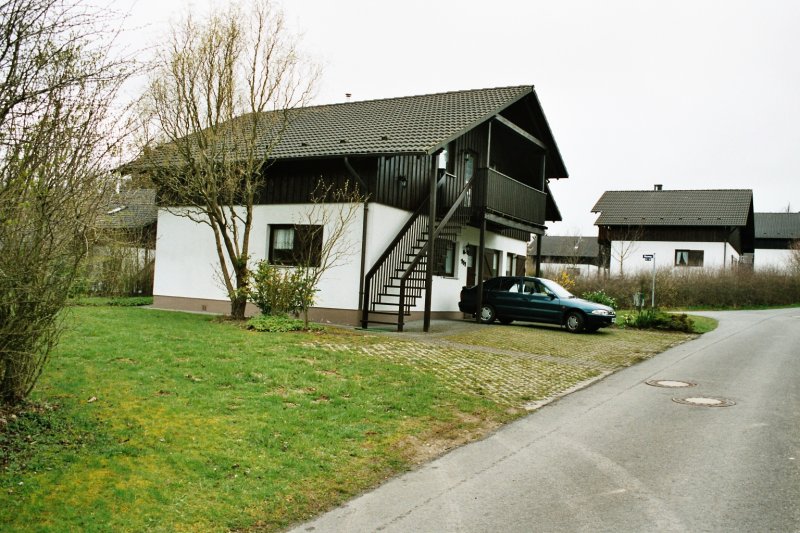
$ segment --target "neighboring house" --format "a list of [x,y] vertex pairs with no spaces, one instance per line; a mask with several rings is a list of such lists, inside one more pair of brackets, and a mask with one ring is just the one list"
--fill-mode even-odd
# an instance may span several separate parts
[[[548,186],[549,179],[567,178],[567,172],[535,92],[532,86],[516,86],[309,107],[296,110],[285,134],[270,156],[266,186],[255,210],[251,238],[252,262],[263,259],[291,267],[286,250],[302,238],[303,226],[298,222],[309,209],[309,194],[319,179],[335,184],[355,183],[368,198],[344,237],[357,245],[351,261],[328,270],[320,283],[311,320],[351,324],[396,323],[411,318],[457,316],[460,288],[488,277],[520,269],[531,234],[543,234],[546,220],[561,220]],[[225,291],[214,281],[217,261],[211,230],[161,208],[159,213],[154,296],[156,307],[227,312],[229,305]],[[436,236],[432,280],[426,280],[431,190],[437,191],[434,212]],[[406,271],[404,313],[400,313],[400,281]]]
[[152,189],[133,189],[121,191],[113,195],[98,218],[99,244],[91,255],[92,270],[91,275],[93,287],[88,288],[93,292],[105,294],[136,294],[151,295],[153,286],[153,265],[155,256],[158,210],[156,203],[156,191]]
[[792,254],[797,253],[790,248],[800,241],[800,213],[784,213],[755,213],[755,268],[760,270],[765,269],[782,269],[788,267],[791,263]]
[[[604,262],[600,255],[600,248],[597,237],[575,236],[559,236],[545,235],[541,237],[540,261],[542,270],[547,274],[558,273],[564,271],[573,277],[578,276],[592,276],[599,275],[604,269]],[[529,254],[535,261],[537,250],[536,241],[529,244]]]
[[591,210],[600,215],[595,223],[599,228],[598,242],[612,274],[632,273],[644,269],[652,268],[653,263],[645,260],[644,255],[654,255],[656,268],[671,267],[675,269],[692,268],[729,268],[740,265],[752,265],[754,249],[754,219],[752,190],[662,190],[661,185],[656,185],[653,191],[606,191]]

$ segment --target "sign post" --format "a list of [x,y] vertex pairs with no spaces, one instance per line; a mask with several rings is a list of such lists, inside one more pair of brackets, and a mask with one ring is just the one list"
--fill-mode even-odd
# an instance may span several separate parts
[[648,262],[652,261],[653,265],[652,272],[652,286],[651,303],[651,307],[654,308],[655,306],[655,291],[656,269],[656,253],[650,254],[644,254],[643,259]]

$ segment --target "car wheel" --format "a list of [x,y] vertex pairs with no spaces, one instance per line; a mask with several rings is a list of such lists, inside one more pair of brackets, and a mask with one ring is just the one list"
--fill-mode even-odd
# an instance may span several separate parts
[[576,311],[572,311],[567,314],[564,324],[569,332],[573,333],[577,333],[581,332],[584,328],[584,323],[585,321],[583,316],[580,312]]
[[502,317],[504,318],[498,318],[498,320],[501,324],[506,325],[510,324],[514,321],[512,320],[514,319]]
[[489,324],[493,322],[496,317],[496,313],[494,308],[491,305],[485,304],[481,307],[480,314],[480,319],[481,323]]

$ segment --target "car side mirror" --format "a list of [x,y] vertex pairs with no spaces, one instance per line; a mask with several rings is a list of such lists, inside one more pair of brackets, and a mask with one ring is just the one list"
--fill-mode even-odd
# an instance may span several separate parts
[[548,296],[551,301],[555,299],[556,299],[556,295],[553,293],[548,293]]

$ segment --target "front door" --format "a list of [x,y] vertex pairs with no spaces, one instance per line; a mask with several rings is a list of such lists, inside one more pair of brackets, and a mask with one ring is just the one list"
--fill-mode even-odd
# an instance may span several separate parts
[[[490,278],[498,276],[498,272],[500,253],[499,251],[488,248],[484,250],[483,265],[483,277],[484,281]],[[467,267],[466,286],[474,286],[477,282],[477,273],[478,265],[476,260],[478,248],[473,245],[467,245]]]

